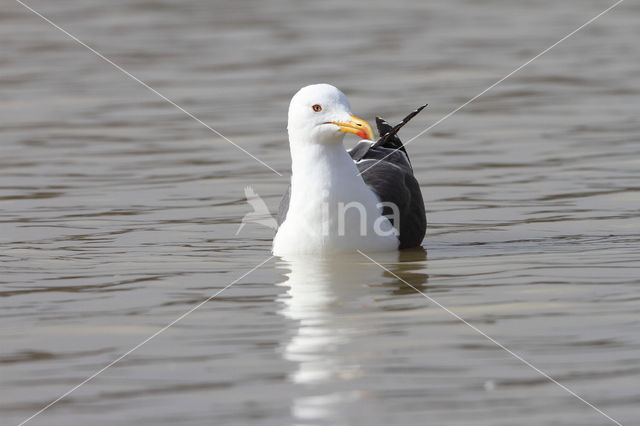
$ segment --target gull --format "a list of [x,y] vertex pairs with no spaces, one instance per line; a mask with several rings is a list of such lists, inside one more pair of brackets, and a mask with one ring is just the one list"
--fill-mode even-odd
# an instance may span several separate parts
[[[367,122],[353,115],[347,98],[339,89],[327,84],[315,84],[300,89],[291,100],[288,115],[288,131],[292,168],[291,182],[281,201],[277,217],[278,228],[273,241],[272,253],[279,256],[302,254],[316,255],[358,251],[388,251],[420,246],[426,231],[426,217],[422,195],[407,153],[396,132],[408,119],[419,112],[423,107],[415,111],[394,128],[378,117],[377,124],[381,139],[374,143],[374,131]],[[345,149],[343,141],[346,132],[360,136],[361,140],[350,152]]]

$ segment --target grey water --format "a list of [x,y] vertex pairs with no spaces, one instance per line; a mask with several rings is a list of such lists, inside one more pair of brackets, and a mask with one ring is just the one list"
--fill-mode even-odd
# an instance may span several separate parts
[[354,114],[370,121],[378,114],[393,123],[423,102],[430,106],[400,132],[407,141],[614,3],[600,0],[520,0],[257,2],[186,0],[30,0],[30,6],[283,174],[277,175],[19,4],[6,0],[0,12],[0,425],[16,425],[232,282],[236,283],[28,422],[32,425],[283,425],[603,425],[615,423],[450,314],[456,314],[623,425],[640,424],[640,71],[640,4],[625,1],[407,145],[426,203],[429,226],[423,251],[368,254],[388,271],[358,254],[325,259],[290,260],[273,258],[246,276],[242,276],[269,257],[273,230],[251,222],[238,231],[243,216],[251,211],[244,189],[250,185],[274,213],[290,172],[286,126],[287,102],[299,87],[316,82],[332,83],[348,94]]

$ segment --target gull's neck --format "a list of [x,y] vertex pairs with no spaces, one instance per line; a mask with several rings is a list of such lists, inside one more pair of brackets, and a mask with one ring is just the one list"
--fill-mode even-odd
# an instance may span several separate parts
[[304,146],[291,146],[292,168],[292,193],[299,183],[304,183],[302,190],[329,190],[336,185],[363,182],[354,163],[341,142],[335,142],[327,144],[311,144]]
[[[397,248],[398,240],[394,235],[380,236],[374,232],[374,224],[381,215],[378,198],[369,188],[360,176],[354,162],[340,141],[321,144],[291,142],[292,169],[291,188],[289,206],[285,220],[279,229],[274,242],[273,252],[278,255],[295,252],[319,253],[353,251],[357,249],[368,250],[389,250]],[[340,209],[349,205],[356,205],[346,213],[341,213]],[[391,224],[383,217],[384,227],[391,229]],[[361,226],[365,228],[363,233]]]

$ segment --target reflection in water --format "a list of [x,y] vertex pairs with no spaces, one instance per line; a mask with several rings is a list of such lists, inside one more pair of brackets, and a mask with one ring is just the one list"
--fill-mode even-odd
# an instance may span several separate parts
[[[366,333],[367,318],[384,310],[381,301],[390,295],[400,295],[416,291],[359,254],[323,258],[301,257],[281,259],[278,263],[278,267],[286,270],[285,279],[280,285],[287,287],[289,291],[280,299],[284,306],[280,313],[297,322],[295,332],[283,349],[285,359],[295,362],[297,366],[289,379],[295,383],[305,385],[322,392],[322,385],[331,383],[332,393],[299,397],[294,400],[292,409],[294,417],[301,420],[324,419],[335,419],[340,404],[346,404],[362,396],[356,385],[343,386],[367,373],[367,361],[376,354],[348,347],[353,337]],[[428,276],[414,271],[425,266],[426,252],[422,250],[376,254],[375,259],[422,291]]]

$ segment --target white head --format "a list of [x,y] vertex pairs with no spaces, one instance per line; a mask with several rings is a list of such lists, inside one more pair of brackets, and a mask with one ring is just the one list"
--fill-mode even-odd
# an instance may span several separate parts
[[346,97],[339,89],[327,84],[317,84],[304,87],[295,94],[291,101],[288,114],[288,128],[290,143],[311,143],[318,144],[341,143],[345,132],[357,134],[363,139],[373,139],[373,130],[367,122],[352,115],[349,103]]

